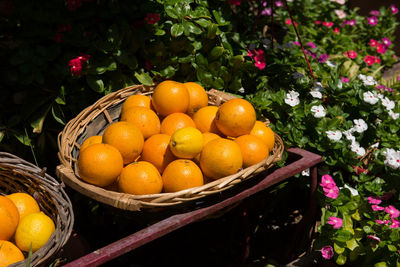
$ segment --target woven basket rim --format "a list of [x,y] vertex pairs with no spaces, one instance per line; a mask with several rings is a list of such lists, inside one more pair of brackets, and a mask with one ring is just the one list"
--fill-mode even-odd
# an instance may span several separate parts
[[[5,191],[1,190],[0,195],[4,195],[13,192],[27,192],[27,190],[33,190],[41,200],[42,204],[51,201],[55,208],[51,211],[57,213],[49,216],[55,217],[54,221],[56,228],[46,244],[37,251],[32,254],[30,265],[34,266],[44,264],[54,257],[63,247],[69,239],[74,225],[74,215],[71,201],[59,182],[54,178],[46,173],[46,168],[41,169],[33,164],[18,157],[18,156],[5,152],[0,152],[0,176],[2,177],[0,185]],[[26,259],[9,266],[27,266],[27,259]],[[39,191],[45,192],[51,199],[41,199],[45,196],[40,195]],[[23,186],[17,187],[17,181],[23,181]],[[24,186],[30,188],[24,190]]]
[[[133,85],[119,90],[105,96],[83,110],[74,118],[68,122],[63,131],[59,133],[58,137],[59,157],[61,164],[57,166],[56,175],[66,184],[81,193],[96,200],[120,209],[135,211],[144,208],[165,207],[172,206],[204,197],[208,195],[223,191],[271,167],[277,162],[281,160],[284,148],[283,142],[279,135],[275,134],[275,144],[271,154],[261,162],[241,170],[235,174],[212,181],[199,187],[192,188],[172,193],[165,193],[146,195],[134,195],[107,190],[87,183],[80,179],[74,170],[76,160],[72,155],[73,150],[79,148],[77,140],[91,122],[101,114],[103,114],[109,124],[113,121],[107,109],[116,106],[125,100],[129,96],[136,93],[148,95],[152,93],[154,86]],[[224,92],[212,89],[207,92],[209,97],[209,103],[218,106],[222,103],[235,97]]]

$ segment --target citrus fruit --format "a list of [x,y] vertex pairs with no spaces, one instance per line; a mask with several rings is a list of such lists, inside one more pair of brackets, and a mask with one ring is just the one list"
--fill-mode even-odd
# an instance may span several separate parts
[[93,144],[102,143],[102,135],[97,135],[89,137],[86,139],[85,140],[80,147],[80,149],[81,151],[88,147],[89,145]]
[[194,122],[191,117],[184,113],[172,113],[164,118],[161,123],[161,133],[166,134],[171,136],[176,130],[186,127],[196,127],[195,123]]
[[39,250],[43,246],[44,246],[51,236],[55,230],[55,225],[51,218],[42,212],[27,214],[20,222],[17,228],[15,235],[15,240],[16,244],[22,251],[29,252],[31,245],[32,247],[32,252]]
[[239,98],[235,98],[227,101],[220,106],[216,115],[215,121],[216,125],[221,132],[227,136],[234,137],[250,133],[256,121],[256,113],[252,105],[248,101]]
[[196,165],[193,161],[185,159],[177,159],[169,164],[165,169],[163,173],[162,178],[164,186],[164,192],[175,192],[186,189],[203,185],[204,184],[203,175],[200,168]]
[[223,138],[218,138],[208,142],[203,148],[200,155],[200,166],[205,176],[213,179],[217,179],[219,178],[237,173],[242,166],[243,160],[240,148],[238,144],[231,140]]
[[3,196],[0,196],[0,240],[8,240],[12,237],[15,232],[16,229],[19,222],[19,213],[17,208],[15,204],[9,199]]
[[202,132],[210,132],[218,134],[222,134],[221,133],[216,125],[215,120],[215,118],[219,108],[216,106],[207,106],[199,109],[192,117],[195,124],[198,129]]
[[155,110],[162,116],[166,116],[173,113],[178,112],[184,113],[188,110],[190,100],[189,93],[185,86],[181,83],[173,81],[168,80],[162,82],[155,87],[152,97],[152,103]]
[[36,200],[30,195],[26,193],[20,192],[18,193],[13,193],[6,196],[9,199],[14,203],[17,208],[19,212],[19,214],[20,220],[28,214],[36,212],[40,212],[40,209],[38,204]]
[[269,150],[266,145],[259,137],[251,135],[244,135],[237,137],[234,141],[238,144],[241,150],[243,158],[243,167],[248,167],[250,166],[258,163],[265,159],[269,154]]
[[258,137],[266,144],[269,151],[272,151],[273,148],[275,143],[275,138],[274,133],[271,129],[271,128],[267,126],[262,122],[257,120],[253,128],[250,133],[250,134]]
[[137,159],[142,151],[144,142],[144,138],[141,132],[138,127],[129,122],[123,121],[115,122],[109,125],[104,132],[103,137],[103,143],[111,145],[119,150],[122,156],[124,165],[130,163]]
[[161,193],[163,186],[163,184],[160,173],[154,165],[148,162],[144,161],[139,161],[130,164],[124,167],[118,180],[118,185],[119,191],[126,193],[137,195],[154,194]]
[[152,135],[160,133],[160,120],[156,113],[152,110],[148,108],[142,107],[132,107],[121,114],[121,121],[125,121],[129,122],[133,124],[140,130],[143,135],[144,139],[146,139]]
[[[201,134],[203,135],[203,147],[210,141],[218,138],[222,138],[220,136],[214,133],[206,132]],[[200,152],[199,155],[198,153],[194,159],[197,162],[199,162],[200,158]]]
[[208,96],[206,91],[200,84],[193,82],[187,82],[182,84],[188,89],[190,99],[188,108],[187,113],[191,116],[199,109],[208,105]]
[[140,107],[151,108],[151,99],[149,96],[136,94],[137,95],[132,95],[127,98],[122,105],[121,110],[121,114],[122,114],[127,110],[133,107]]
[[166,134],[156,134],[147,139],[144,143],[143,149],[141,157],[141,160],[149,162],[153,164],[161,174],[162,174],[166,166],[171,162],[176,159],[169,148],[170,136]]
[[200,153],[203,147],[203,137],[201,132],[197,129],[193,127],[186,127],[176,131],[171,137],[169,145],[171,151],[175,156],[179,158],[190,159],[194,158],[198,153]]
[[123,166],[123,160],[121,155],[119,151],[114,147],[108,144],[92,144],[84,150],[80,152],[78,162],[79,176],[85,181],[92,184],[103,187],[112,184],[116,179],[122,170]]
[[0,240],[0,267],[5,267],[14,263],[24,260],[24,256],[20,249],[12,243],[8,241],[4,240]]

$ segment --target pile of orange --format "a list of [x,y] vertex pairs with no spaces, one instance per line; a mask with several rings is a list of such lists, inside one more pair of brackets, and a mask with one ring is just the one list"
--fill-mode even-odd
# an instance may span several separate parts
[[40,209],[39,205],[33,197],[26,193],[14,193],[4,196],[0,196],[0,266],[3,267],[25,259],[24,251],[26,255],[30,251],[34,252],[44,246],[55,230],[55,225],[51,218],[44,214]]
[[111,190],[138,195],[178,191],[203,185],[206,181],[210,181],[234,174],[240,170],[260,162],[269,156],[275,142],[273,131],[262,122],[257,120],[255,110],[251,103],[243,99],[237,98],[227,101],[220,106],[209,105],[207,91],[200,85],[193,82],[182,83],[169,80],[157,84],[152,95],[133,95],[127,98],[122,106],[120,120],[107,126],[103,134],[87,138],[81,146],[78,161],[78,174],[86,182]]

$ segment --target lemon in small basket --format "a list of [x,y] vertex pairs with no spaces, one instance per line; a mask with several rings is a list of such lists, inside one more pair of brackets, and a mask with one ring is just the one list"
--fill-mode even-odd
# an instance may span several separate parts
[[24,256],[20,249],[12,243],[8,241],[4,240],[0,240],[0,267],[4,267],[20,261],[24,260]]
[[15,241],[17,246],[23,251],[29,252],[30,248],[32,248],[32,252],[39,250],[43,246],[44,246],[51,236],[55,230],[55,225],[51,218],[42,212],[37,212],[26,215],[20,222],[17,228],[15,235]]
[[193,159],[199,153],[200,153],[203,147],[203,136],[201,132],[197,129],[193,127],[185,127],[175,131],[171,137],[169,145],[172,153],[178,158],[189,159]]

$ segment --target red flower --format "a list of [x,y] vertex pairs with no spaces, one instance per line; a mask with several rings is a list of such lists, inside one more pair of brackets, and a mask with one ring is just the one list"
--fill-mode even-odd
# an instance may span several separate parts
[[364,57],[364,62],[367,63],[368,66],[370,66],[374,64],[375,63],[379,63],[381,62],[379,58],[375,56],[369,55],[368,55]]
[[[290,19],[286,19],[285,22],[287,25],[291,25],[292,24],[292,20]],[[294,20],[293,24],[296,26],[298,25]]]
[[63,33],[57,32],[54,36],[53,38],[56,43],[62,43],[63,41]]
[[66,3],[68,10],[73,11],[74,11],[79,7],[82,5],[82,0],[66,0]]
[[319,24],[321,24],[321,21],[315,21],[314,23],[318,25]]
[[377,46],[378,42],[377,40],[371,39],[370,40],[369,45],[371,46],[369,47],[373,47]]
[[385,54],[383,53],[385,53],[387,49],[386,46],[380,43],[378,43],[376,47],[377,51],[377,53]]
[[336,34],[339,34],[340,30],[336,27],[335,27],[333,32]]
[[158,22],[160,19],[160,15],[157,13],[147,13],[147,16],[145,18],[146,23],[150,24],[154,24]]
[[327,27],[329,28],[333,26],[333,22],[323,22],[322,24]]
[[254,65],[261,70],[265,68],[266,64],[264,51],[260,49],[258,50],[253,49],[251,52],[249,49],[248,54],[248,56],[252,57],[255,61]]
[[80,59],[79,58],[75,58],[70,60],[68,65],[70,66],[70,70],[73,75],[78,76],[82,73],[82,64]]
[[357,53],[353,50],[350,50],[350,51],[343,53],[343,55],[349,58],[354,59],[357,57]]
[[90,55],[81,53],[79,57],[76,57],[81,61],[86,61],[90,59]]
[[241,4],[241,0],[229,0],[227,1],[229,5],[240,5]]

